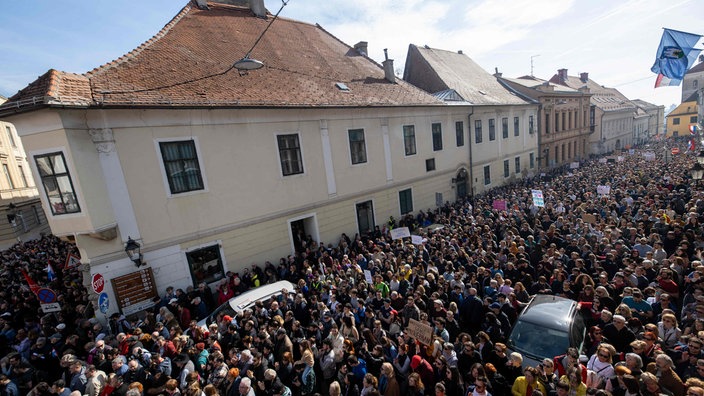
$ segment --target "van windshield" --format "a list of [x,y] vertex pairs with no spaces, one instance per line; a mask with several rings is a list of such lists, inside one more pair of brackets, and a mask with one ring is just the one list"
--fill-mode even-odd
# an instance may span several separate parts
[[565,353],[570,344],[569,335],[566,331],[546,328],[529,322],[519,320],[516,324],[509,339],[509,346],[515,350],[523,354],[536,360],[544,358],[551,358]]
[[235,312],[229,303],[223,304],[213,312],[206,318],[206,326],[207,326],[214,322],[217,318],[219,314],[226,315],[233,317],[237,316]]

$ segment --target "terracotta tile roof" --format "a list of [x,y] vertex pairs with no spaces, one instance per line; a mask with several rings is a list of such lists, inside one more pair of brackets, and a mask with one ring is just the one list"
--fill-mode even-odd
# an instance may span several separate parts
[[625,96],[621,92],[614,88],[609,88],[598,84],[591,79],[584,81],[579,77],[573,76],[567,76],[563,82],[556,73],[549,81],[552,83],[567,86],[574,89],[578,89],[586,85],[592,95],[591,99],[591,103],[605,111],[614,111],[631,110],[635,111],[635,105]]
[[[0,114],[11,108],[18,112],[29,103],[33,105],[54,105],[117,107],[334,107],[440,105],[441,101],[400,79],[393,83],[386,80],[382,66],[355,51],[319,26],[280,17],[274,22],[253,51],[251,56],[265,63],[264,68],[241,75],[232,65],[243,57],[270,21],[253,16],[248,8],[211,2],[209,10],[202,10],[189,3],[155,36],[128,54],[82,75],[51,70],[9,99],[7,104],[0,106]],[[348,86],[350,91],[342,91],[335,86],[339,81]]]
[[514,94],[499,83],[494,76],[490,74],[466,55],[454,52],[418,46],[410,44],[405,66],[404,79],[409,82],[431,93],[436,93],[452,89],[470,104],[481,105],[519,105],[528,103]]

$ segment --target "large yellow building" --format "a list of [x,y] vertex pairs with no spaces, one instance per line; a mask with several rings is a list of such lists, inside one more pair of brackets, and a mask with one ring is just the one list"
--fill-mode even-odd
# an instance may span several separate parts
[[666,137],[690,136],[689,126],[698,123],[697,93],[689,97],[689,100],[682,103],[666,116]]

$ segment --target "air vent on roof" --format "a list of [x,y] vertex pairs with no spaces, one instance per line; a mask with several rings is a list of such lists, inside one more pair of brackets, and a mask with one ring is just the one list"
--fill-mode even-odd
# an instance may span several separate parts
[[478,91],[478,92],[483,95],[487,95],[485,94],[487,93],[481,90]]
[[339,90],[345,92],[349,92],[350,90],[350,89],[345,83],[341,82],[337,82],[335,85]]

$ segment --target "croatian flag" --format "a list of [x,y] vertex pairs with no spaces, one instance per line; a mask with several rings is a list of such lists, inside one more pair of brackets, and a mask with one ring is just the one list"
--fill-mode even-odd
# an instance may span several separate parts
[[47,269],[47,273],[48,281],[53,281],[56,277],[56,275],[51,265],[52,264],[48,264]]
[[689,125],[689,130],[691,135],[694,136],[696,135],[697,129],[697,125],[693,124],[691,125]]

